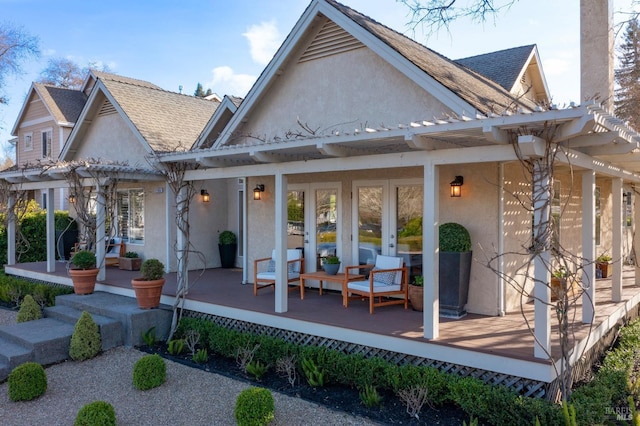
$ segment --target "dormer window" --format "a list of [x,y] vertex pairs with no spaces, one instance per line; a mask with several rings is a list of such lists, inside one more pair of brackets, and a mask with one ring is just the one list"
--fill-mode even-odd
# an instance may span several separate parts
[[43,158],[51,157],[52,151],[51,153],[52,145],[52,130],[50,129],[42,132],[42,158]]

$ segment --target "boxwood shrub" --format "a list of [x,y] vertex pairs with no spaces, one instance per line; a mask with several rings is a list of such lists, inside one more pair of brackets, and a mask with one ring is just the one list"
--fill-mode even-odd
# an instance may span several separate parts
[[46,374],[43,368],[40,364],[33,362],[27,362],[13,369],[8,378],[8,388],[9,398],[13,401],[28,401],[36,398],[44,394],[47,389],[47,379]]
[[116,426],[116,416],[115,411],[112,405],[105,401],[94,401],[83,406],[79,411],[74,422],[74,426]]

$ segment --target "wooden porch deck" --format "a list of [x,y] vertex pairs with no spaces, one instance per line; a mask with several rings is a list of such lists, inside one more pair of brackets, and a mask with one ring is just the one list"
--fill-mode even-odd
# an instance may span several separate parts
[[[533,357],[534,340],[520,312],[511,312],[502,317],[470,314],[459,320],[440,318],[440,337],[436,340],[423,339],[423,314],[400,306],[378,308],[373,315],[369,315],[367,302],[352,302],[347,309],[342,306],[341,294],[326,290],[321,297],[316,290],[305,291],[305,299],[300,301],[299,292],[289,292],[287,313],[275,313],[274,291],[270,289],[262,290],[255,298],[252,293],[254,286],[241,284],[242,271],[238,269],[208,269],[203,271],[190,271],[191,288],[187,299],[201,307],[208,306],[256,317],[256,321],[273,316],[283,319],[297,320],[314,327],[321,325],[343,329],[346,337],[352,331],[369,333],[380,338],[390,337],[424,345],[423,356],[429,358],[430,350],[435,348],[462,349],[469,356],[484,354],[550,366],[550,361]],[[635,286],[634,268],[625,267],[623,273],[623,302],[611,303],[611,281],[607,279],[596,280],[596,318],[593,329],[599,336],[615,325],[616,321],[640,304],[640,287]],[[67,284],[71,284],[64,263],[56,263],[56,273],[47,273],[44,261],[6,267],[7,273]],[[139,273],[108,267],[105,281],[98,284],[96,289],[134,296],[130,280]],[[171,302],[176,291],[176,273],[169,273],[163,292],[163,302]],[[589,325],[579,324],[575,327],[575,338],[578,342],[586,337],[590,329]],[[552,329],[554,360],[559,352],[556,327]],[[524,310],[527,318],[533,325],[533,303],[528,303]],[[581,313],[579,308],[576,317],[579,323]]]

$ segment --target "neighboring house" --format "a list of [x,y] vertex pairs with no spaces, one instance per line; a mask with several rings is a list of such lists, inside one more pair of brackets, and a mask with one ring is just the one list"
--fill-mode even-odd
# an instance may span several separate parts
[[[549,363],[494,362],[486,353],[471,358],[429,343],[440,336],[437,223],[458,222],[469,228],[477,261],[472,265],[468,312],[489,316],[513,315],[522,303],[520,291],[505,284],[501,276],[517,276],[521,259],[509,255],[533,244],[532,215],[520,202],[538,196],[549,203],[553,215],[565,206],[559,228],[561,245],[589,261],[605,251],[614,254],[613,302],[622,284],[622,261],[631,258],[636,214],[631,211],[629,226],[622,226],[623,196],[639,184],[638,134],[593,101],[561,110],[551,106],[542,68],[534,45],[453,61],[333,0],[313,0],[246,97],[209,101],[162,90],[148,83],[107,74],[94,74],[87,86],[94,87],[59,157],[65,161],[92,157],[128,164],[113,169],[122,179],[118,209],[128,209],[117,229],[146,257],[157,257],[176,270],[175,201],[154,165],[190,164],[186,178],[211,195],[210,205],[195,197],[189,215],[192,248],[204,254],[202,259],[193,257],[190,269],[220,266],[216,244],[218,232],[229,228],[241,235],[237,261],[247,282],[253,275],[253,260],[270,255],[274,247],[279,255],[274,314],[288,311],[285,265],[286,247],[302,247],[308,270],[316,270],[318,254],[335,251],[346,265],[365,263],[379,254],[405,256],[413,274],[425,275],[424,341],[420,345],[313,324],[314,334],[467,366],[547,380],[554,375]],[[522,277],[521,285],[542,295],[535,305],[535,358],[546,359],[550,344],[552,314],[545,288]],[[534,163],[545,156],[545,137],[564,152],[555,158],[556,181],[543,186],[531,181],[519,159]],[[37,172],[3,172],[0,177],[25,189],[65,184],[56,173],[42,176]],[[224,310],[213,303],[185,303],[188,309],[255,322],[255,315],[247,310]],[[404,227],[421,220],[423,232],[419,247],[409,247],[399,238]],[[595,284],[584,293],[583,322],[592,322],[588,301],[595,295]],[[450,197],[450,183],[457,176],[463,176],[462,197]],[[507,254],[492,271],[483,264],[485,255]],[[549,282],[549,270],[536,264],[530,266],[540,282]],[[261,318],[285,328],[296,322],[274,316]],[[584,282],[595,282],[595,265],[585,266]],[[487,64],[498,58],[510,67],[493,71]],[[263,189],[258,200],[251,197],[253,188]],[[287,213],[293,208],[301,214],[292,219]],[[57,267],[48,260],[49,272]]]
[[[28,93],[14,125],[11,134],[16,137],[16,166],[21,167],[37,164],[38,162],[57,159],[65,142],[69,136],[86,101],[87,97],[86,93],[80,90],[68,89],[40,83],[33,83]],[[64,189],[60,189],[52,202],[55,209],[68,209],[67,195]],[[29,198],[35,199],[44,209],[48,206],[47,194],[39,190],[34,190]]]

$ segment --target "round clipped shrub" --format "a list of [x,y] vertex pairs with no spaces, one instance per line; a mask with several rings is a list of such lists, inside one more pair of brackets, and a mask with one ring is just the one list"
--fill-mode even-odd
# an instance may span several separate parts
[[72,359],[78,361],[86,360],[94,357],[100,352],[102,343],[99,328],[89,313],[85,311],[83,311],[74,328],[70,343],[69,354]]
[[133,371],[133,383],[136,388],[140,390],[146,390],[160,386],[166,379],[166,365],[164,359],[157,354],[146,355],[141,358],[135,363]]
[[13,401],[28,401],[36,398],[44,394],[47,388],[47,378],[44,369],[40,364],[33,362],[27,362],[13,369],[8,378],[8,386],[9,398]]
[[468,230],[461,224],[451,222],[440,225],[439,230],[439,248],[441,252],[468,252],[471,248],[471,239]]
[[18,323],[30,321],[35,320],[42,318],[42,310],[38,304],[31,295],[26,295],[22,301],[20,307],[16,320]]
[[116,426],[116,417],[114,408],[110,403],[103,401],[94,401],[83,406],[79,411],[74,422],[74,426]]
[[255,387],[251,387],[241,392],[237,398],[234,411],[234,415],[238,426],[256,426],[267,425],[274,419],[275,405],[274,399],[270,390],[263,388]]

